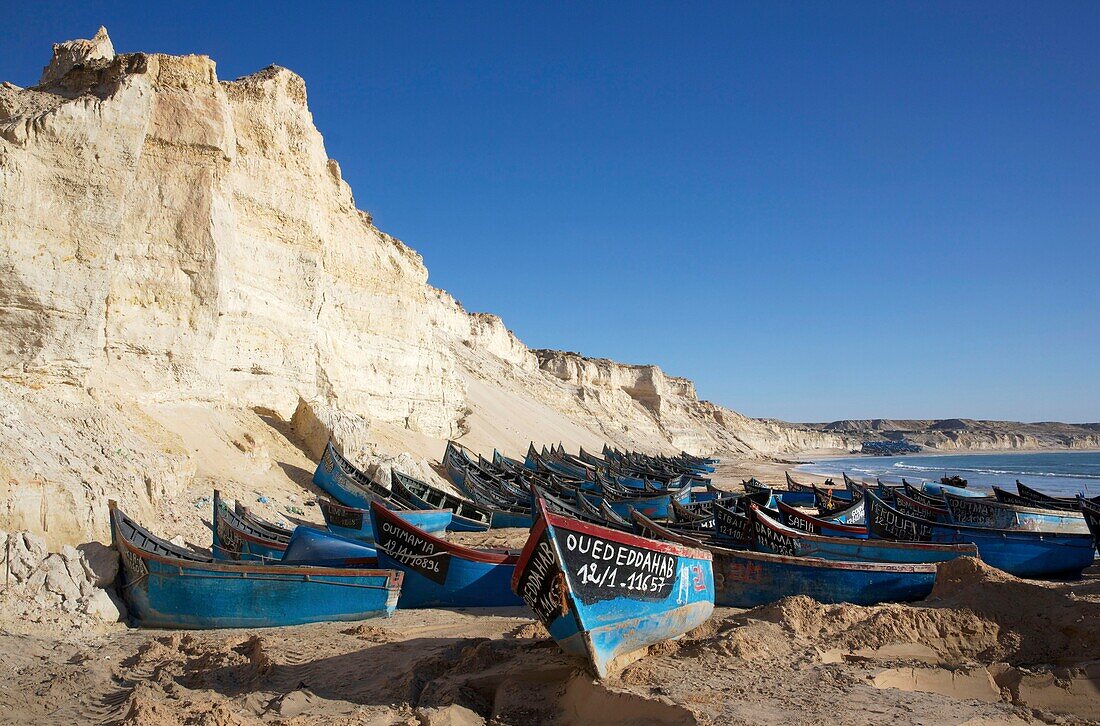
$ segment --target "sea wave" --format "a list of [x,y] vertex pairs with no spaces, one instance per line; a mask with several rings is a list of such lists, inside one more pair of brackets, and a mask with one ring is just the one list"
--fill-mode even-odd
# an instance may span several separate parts
[[1073,479],[1091,479],[1100,480],[1100,475],[1076,473],[1041,472],[1029,471],[943,466],[924,466],[908,464],[904,462],[895,462],[891,467],[908,471],[923,472],[964,472],[977,474],[998,475],[1009,475],[1021,477],[1043,477]]

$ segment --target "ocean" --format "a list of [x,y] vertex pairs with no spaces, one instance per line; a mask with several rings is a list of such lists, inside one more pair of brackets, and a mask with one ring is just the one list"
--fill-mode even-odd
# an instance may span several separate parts
[[972,488],[987,490],[996,485],[1014,492],[1016,479],[1033,488],[1054,495],[1069,496],[1083,492],[1092,496],[1100,494],[1100,451],[1045,451],[1039,452],[1015,453],[922,454],[891,457],[866,456],[825,459],[796,467],[796,471],[835,476],[839,480],[842,470],[855,480],[881,478],[884,482],[900,482],[903,477],[912,483],[937,480],[942,476],[956,474],[967,480]]

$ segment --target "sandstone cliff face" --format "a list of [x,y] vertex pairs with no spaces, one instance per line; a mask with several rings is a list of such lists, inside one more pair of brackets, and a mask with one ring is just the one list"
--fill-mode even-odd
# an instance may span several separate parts
[[276,66],[233,81],[218,80],[215,63],[203,55],[116,54],[105,30],[92,39],[59,44],[35,88],[0,84],[0,244],[4,258],[0,308],[0,529],[43,532],[52,545],[107,536],[105,498],[113,496],[138,517],[179,524],[195,515],[174,507],[231,480],[245,492],[302,489],[319,440],[334,430],[351,455],[383,464],[403,451],[415,454],[400,460],[429,476],[423,460],[438,457],[448,436],[487,453],[495,446],[519,454],[530,440],[599,447],[603,443],[655,451],[771,453],[850,445],[847,433],[755,420],[697,399],[693,384],[650,366],[626,365],[564,353],[528,350],[495,315],[467,314],[448,294],[430,287],[420,255],[375,227],[369,214],[360,211],[311,118],[303,78]]

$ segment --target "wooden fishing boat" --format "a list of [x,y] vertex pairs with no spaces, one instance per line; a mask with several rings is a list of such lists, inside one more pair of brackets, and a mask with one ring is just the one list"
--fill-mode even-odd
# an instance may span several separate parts
[[907,480],[903,479],[901,491],[911,499],[924,504],[944,510],[946,506],[943,496],[939,494],[930,494],[921,489],[910,484]]
[[728,547],[750,549],[754,539],[752,523],[747,514],[747,509],[743,512],[717,501],[713,506],[714,522],[714,537],[724,545]]
[[[318,497],[317,502],[329,531],[341,536],[369,542],[374,542],[374,534],[368,510],[345,506],[328,499]],[[428,509],[426,510],[401,510],[396,512],[398,516],[433,534],[443,533],[451,523],[453,514],[450,510]]]
[[370,510],[380,565],[404,571],[405,575],[399,606],[403,608],[438,607],[492,607],[521,605],[522,601],[511,592],[510,584],[519,556],[518,551],[475,549],[450,542],[422,530],[377,503]]
[[236,515],[249,524],[271,535],[278,537],[284,537],[289,539],[294,529],[273,523],[260,517],[252,512],[250,508],[242,504],[239,500],[235,500],[233,510]]
[[596,677],[603,678],[646,653],[647,647],[680,636],[705,622],[713,611],[715,588],[709,551],[658,541],[556,515],[538,501],[539,515],[514,572],[512,587],[542,621],[553,638],[566,653],[584,660]]
[[151,534],[122,512],[114,501],[108,502],[113,544],[120,554],[120,591],[125,599],[131,616],[140,624],[148,627],[201,629],[239,627],[243,628],[279,626],[333,620],[357,620],[392,614],[398,600],[403,574],[395,570],[301,567],[275,564],[220,562],[191,553]]
[[[1078,497],[1058,497],[1046,494],[1030,487],[1016,479],[1016,487],[1019,496],[1027,502],[1026,506],[1073,511],[1078,510]],[[1100,501],[1099,496],[1093,501]]]
[[289,541],[289,537],[275,534],[255,526],[227,507],[221,499],[219,490],[213,491],[212,538],[211,552],[215,560],[268,562],[281,560]]
[[888,540],[822,536],[787,527],[763,512],[755,504],[750,504],[751,518],[753,522],[754,550],[795,557],[815,557],[823,559],[856,562],[928,563],[945,561],[961,556],[977,556],[977,548],[971,544],[939,544],[900,542]]
[[837,561],[810,557],[794,557],[733,549],[699,541],[635,514],[634,518],[644,532],[676,543],[705,548],[713,554],[716,586],[715,603],[721,606],[749,608],[767,604],[788,596],[806,595],[824,604],[847,603],[867,605],[885,602],[904,602],[924,599],[931,591],[938,566],[934,563],[902,564],[898,563]]
[[391,509],[418,509],[400,498],[399,494],[384,487],[356,467],[337,451],[330,439],[314,474],[313,483],[328,494],[336,501],[343,505],[365,509],[374,501],[382,502]]
[[1085,568],[1092,564],[1094,547],[1091,535],[1066,533],[1051,534],[1016,530],[1004,530],[934,522],[906,514],[889,505],[873,492],[868,492],[865,498],[867,502],[867,527],[871,537],[901,541],[939,543],[943,544],[972,543],[977,546],[981,559],[988,564],[1020,577],[1035,577],[1059,575],[1076,576]]
[[743,480],[742,483],[745,493],[751,494],[754,493],[761,493],[765,491],[771,492],[771,488],[753,477],[748,480]]
[[602,514],[608,526],[619,529],[628,530],[632,530],[633,526],[631,522],[621,516],[605,502],[601,502],[599,506],[600,513]]
[[708,521],[713,522],[714,516],[712,508],[713,501],[704,502],[693,507],[687,506],[674,501],[671,502],[670,521],[678,523]]
[[[810,533],[828,536],[850,537],[866,539],[868,535],[865,524],[848,523],[813,516],[779,501],[778,506],[779,519],[784,525]],[[854,516],[857,512],[862,514],[865,499],[862,499],[843,513]]]
[[949,516],[946,506],[937,506],[927,503],[928,497],[918,498],[910,497],[908,491],[893,491],[893,506],[906,514],[936,522],[949,522]]
[[448,510],[452,512],[452,520],[448,528],[452,531],[487,531],[492,525],[493,512],[488,508],[458,497],[393,469],[391,473],[394,490],[418,509],[433,509]]
[[994,485],[992,488],[994,498],[999,502],[1012,505],[1029,507],[1032,506],[1037,506],[1033,501],[1026,499],[1015,492],[1006,490],[998,486]]
[[811,485],[804,484],[796,481],[792,478],[789,472],[785,472],[785,477],[788,490],[793,492],[797,491],[808,492],[812,492]]
[[[817,508],[819,516],[826,517],[837,514],[849,508],[862,497],[862,490],[822,490],[815,485],[811,485],[811,490],[813,497],[811,504]],[[794,506],[800,506],[784,498],[780,499]]]
[[[632,530],[632,526],[624,520],[603,500],[598,500],[596,505],[580,490],[574,488],[573,493],[576,509],[583,515],[582,520],[617,529]],[[614,519],[609,519],[605,512],[610,512]]]
[[1024,530],[1033,532],[1086,534],[1089,530],[1081,513],[1029,507],[1020,507],[999,502],[994,499],[959,497],[947,491],[945,498],[950,523],[1003,530]]

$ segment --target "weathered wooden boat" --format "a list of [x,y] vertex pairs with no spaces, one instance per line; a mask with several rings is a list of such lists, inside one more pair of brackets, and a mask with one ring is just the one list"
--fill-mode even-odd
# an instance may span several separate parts
[[[326,498],[318,498],[317,502],[329,531],[341,536],[369,542],[375,541],[369,511],[353,507],[347,507]],[[429,509],[425,510],[400,510],[395,513],[403,519],[432,534],[438,534],[444,532],[450,524],[453,514],[450,510]]]
[[401,499],[400,495],[382,486],[356,467],[337,451],[330,439],[314,474],[313,483],[328,494],[336,501],[346,506],[367,509],[373,501],[383,502],[390,509],[418,509]]
[[393,469],[391,473],[394,490],[418,509],[438,509],[452,511],[452,520],[448,527],[452,531],[487,531],[492,525],[493,512],[488,508],[458,497]]
[[[603,500],[597,500],[596,505],[581,490],[573,489],[573,500],[577,510],[583,516],[579,517],[585,521],[617,529],[632,530],[632,526],[624,520]],[[610,512],[614,519],[608,519],[606,512]]]
[[709,551],[649,539],[553,514],[539,501],[539,514],[512,578],[512,590],[527,603],[565,653],[585,660],[593,673],[601,679],[645,654],[647,647],[680,636],[705,622],[713,611],[715,588]]
[[905,479],[902,479],[902,487],[900,491],[911,499],[924,504],[941,509],[945,509],[945,502],[941,494],[929,494],[922,489],[914,486]]
[[950,523],[1004,530],[1024,530],[1033,532],[1056,533],[1088,533],[1088,528],[1080,511],[1069,512],[1061,510],[1042,509],[1031,507],[1020,507],[999,502],[994,499],[982,499],[959,497],[950,493],[944,493]]
[[370,509],[380,565],[404,571],[405,575],[399,606],[403,608],[436,607],[492,607],[521,605],[522,601],[512,593],[510,584],[519,556],[518,552],[502,550],[474,549],[450,542],[421,530],[381,505],[375,504]]
[[[813,534],[819,534],[827,536],[850,537],[866,539],[868,535],[865,524],[855,524],[812,516],[779,500],[777,507],[780,520],[784,525]],[[852,505],[845,513],[854,516],[858,507],[861,515],[864,504],[864,498]]]
[[[1070,511],[1078,510],[1078,497],[1060,497],[1049,495],[1028,486],[1016,479],[1016,487],[1019,496],[1026,501],[1028,506],[1052,509],[1062,509]],[[1100,502],[1100,497],[1095,497],[1093,501]]]
[[805,595],[825,604],[846,603],[867,605],[885,602],[905,602],[923,599],[930,593],[935,579],[937,565],[933,563],[903,564],[899,563],[838,561],[809,557],[792,557],[761,552],[745,551],[702,542],[635,514],[635,518],[642,530],[656,537],[689,546],[701,546],[713,554],[716,586],[715,603],[722,606],[749,608],[767,604],[788,596]]
[[981,559],[988,564],[1020,577],[1035,577],[1059,575],[1075,576],[1092,564],[1094,547],[1091,535],[1064,533],[1052,534],[1014,530],[1002,530],[954,524],[942,524],[908,515],[887,504],[875,493],[869,491],[865,498],[868,508],[867,527],[871,537],[900,541],[923,542],[949,544],[970,542],[977,546]]
[[746,511],[742,512],[721,502],[717,502],[713,505],[714,527],[714,537],[725,546],[746,549],[751,548],[754,538],[752,523]]
[[713,510],[713,501],[704,502],[693,507],[686,506],[677,502],[673,501],[671,505],[669,521],[676,523],[697,522],[704,522],[708,521],[713,524],[714,515]]
[[297,526],[294,531],[283,554],[281,562],[325,566],[377,566],[377,554],[375,548],[359,539],[344,537],[319,528],[307,526]]
[[992,488],[994,498],[999,502],[1012,505],[1030,507],[1039,505],[1021,496],[1016,492],[1006,490],[998,486],[994,485]]
[[233,510],[236,515],[254,527],[275,536],[289,538],[293,531],[293,527],[286,527],[266,520],[253,513],[251,509],[243,504],[238,500],[234,500],[234,506]]
[[221,499],[219,490],[213,491],[212,538],[211,552],[215,560],[268,562],[281,560],[288,544],[289,537],[275,534],[255,526],[230,509]]
[[753,477],[748,480],[743,480],[742,483],[745,493],[761,493],[765,491],[771,492],[771,488]]
[[113,544],[120,554],[120,589],[132,618],[145,627],[208,629],[236,627],[268,627],[334,620],[358,620],[391,614],[397,603],[403,575],[395,570],[302,567],[273,564],[220,562],[191,553],[151,534],[122,512],[114,501],[108,502]]
[[[811,491],[813,498],[811,504],[802,506],[813,506],[817,508],[819,516],[824,517],[838,514],[849,508],[862,497],[862,490],[822,490],[815,485],[811,485]],[[787,503],[796,506],[801,506],[784,498],[781,499]]]
[[977,548],[972,544],[939,544],[900,542],[889,540],[823,536],[809,533],[786,526],[764,513],[755,505],[749,505],[753,522],[754,550],[795,557],[817,557],[823,559],[856,562],[924,563],[945,561],[961,556],[977,556]]
[[811,484],[809,485],[798,482],[792,478],[789,472],[785,472],[785,477],[788,490],[793,492],[795,491],[812,492]]
[[[949,522],[949,516],[946,506],[937,506],[927,503],[928,497],[920,498],[910,497],[908,491],[893,491],[893,506],[906,514],[936,522]],[[883,496],[884,501],[890,502]]]

